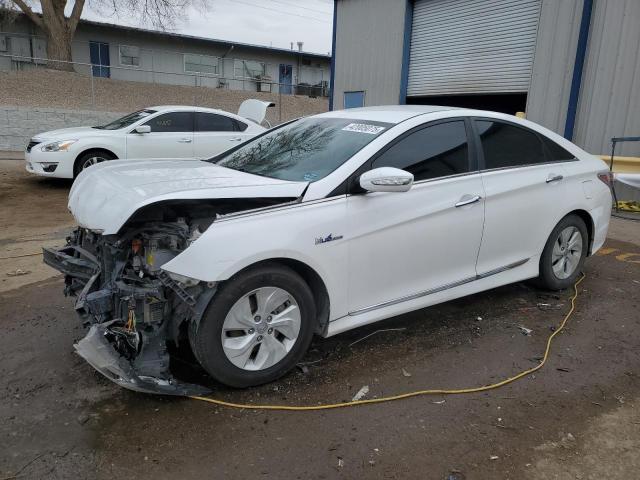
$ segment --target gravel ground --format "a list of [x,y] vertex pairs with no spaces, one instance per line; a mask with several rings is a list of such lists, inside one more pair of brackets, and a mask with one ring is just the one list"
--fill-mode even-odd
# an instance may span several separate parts
[[[632,479],[640,469],[639,352],[640,223],[615,219],[604,253],[588,260],[575,315],[555,343],[548,365],[535,375],[495,391],[471,395],[421,397],[393,403],[351,409],[301,413],[231,410],[192,400],[136,394],[113,385],[72,353],[72,342],[84,335],[74,313],[71,300],[62,295],[62,279],[49,269],[36,270],[39,257],[28,257],[30,273],[19,277],[21,283],[3,287],[0,302],[0,477],[77,479],[148,478],[286,478],[567,479]],[[520,283],[408,314],[324,340],[317,338],[304,361],[310,364],[267,386],[240,391],[214,386],[215,396],[236,402],[310,404],[348,400],[364,385],[370,386],[367,398],[432,387],[454,388],[488,384],[532,366],[543,352],[545,339],[567,311],[570,291],[551,295]],[[43,243],[60,241],[72,221],[65,209],[67,184],[28,177],[16,162],[0,161],[0,221],[5,227],[0,238],[0,257],[36,250]],[[202,372],[177,362],[176,372],[208,383]],[[18,259],[0,260],[2,281],[18,265]],[[522,335],[519,325],[534,330],[530,336]],[[392,329],[366,337],[379,329]]]

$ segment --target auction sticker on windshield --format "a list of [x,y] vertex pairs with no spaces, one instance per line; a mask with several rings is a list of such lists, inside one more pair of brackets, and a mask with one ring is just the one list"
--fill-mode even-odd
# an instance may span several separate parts
[[386,128],[384,127],[368,124],[356,123],[351,123],[341,129],[344,131],[349,131],[362,133],[366,133],[376,135]]

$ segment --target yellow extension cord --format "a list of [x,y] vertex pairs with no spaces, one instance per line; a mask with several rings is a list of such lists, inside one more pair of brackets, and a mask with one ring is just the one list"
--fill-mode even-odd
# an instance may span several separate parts
[[361,400],[330,404],[303,406],[239,404],[212,398],[197,396],[190,396],[190,398],[226,407],[241,409],[264,410],[299,411],[305,411],[324,410],[349,407],[394,401],[424,395],[451,395],[482,392],[498,388],[516,381],[537,371],[542,368],[547,360],[554,337],[562,331],[575,309],[575,304],[578,294],[578,286],[585,278],[584,273],[574,285],[574,293],[571,299],[571,308],[558,327],[548,338],[544,355],[539,364],[532,368],[523,371],[516,375],[493,384],[463,389],[437,389],[421,390],[385,397]]

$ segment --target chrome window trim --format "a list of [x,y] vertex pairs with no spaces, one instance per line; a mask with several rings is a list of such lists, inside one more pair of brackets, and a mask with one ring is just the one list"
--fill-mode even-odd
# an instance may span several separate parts
[[444,176],[421,180],[413,182],[413,185],[418,185],[427,183],[431,183],[443,180],[454,178],[465,177],[463,176],[477,175],[481,171],[475,170],[472,171]]
[[358,315],[382,308],[394,305],[437,293],[485,278],[517,267],[527,263],[529,259],[527,258],[487,272],[455,282],[447,284],[427,290],[388,301],[366,307],[349,312],[347,316],[354,316]]
[[530,167],[554,165],[563,163],[576,162],[581,161],[577,158],[573,158],[575,159],[559,160],[546,162],[518,165],[502,167],[498,167],[489,169],[485,169],[479,170],[480,173],[491,172],[505,170],[509,170],[526,168]]

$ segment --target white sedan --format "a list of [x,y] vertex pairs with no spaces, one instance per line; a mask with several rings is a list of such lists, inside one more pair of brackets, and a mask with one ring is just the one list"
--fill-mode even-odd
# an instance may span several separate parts
[[62,178],[75,178],[83,169],[104,161],[117,159],[172,158],[207,158],[229,149],[266,130],[261,124],[265,119],[267,107],[275,105],[271,102],[250,99],[243,102],[237,115],[214,109],[186,106],[159,106],[147,108],[130,114],[102,126],[68,128],[46,132],[34,136],[25,148],[26,171],[37,175]]
[[66,292],[77,295],[76,309],[93,324],[86,337],[76,345],[77,352],[103,374],[124,387],[147,392],[192,393],[198,388],[177,382],[169,372],[168,342],[189,344],[200,364],[218,381],[238,388],[269,382],[288,372],[304,355],[314,334],[326,337],[407,312],[518,281],[537,278],[540,287],[556,290],[570,287],[579,275],[586,257],[595,253],[605,241],[611,211],[610,175],[605,163],[554,133],[531,122],[500,113],[430,106],[393,106],[335,111],[290,122],[267,132],[236,149],[206,161],[115,162],[102,164],[81,174],[70,192],[69,206],[80,226],[64,248],[43,250],[45,262],[66,274]]

